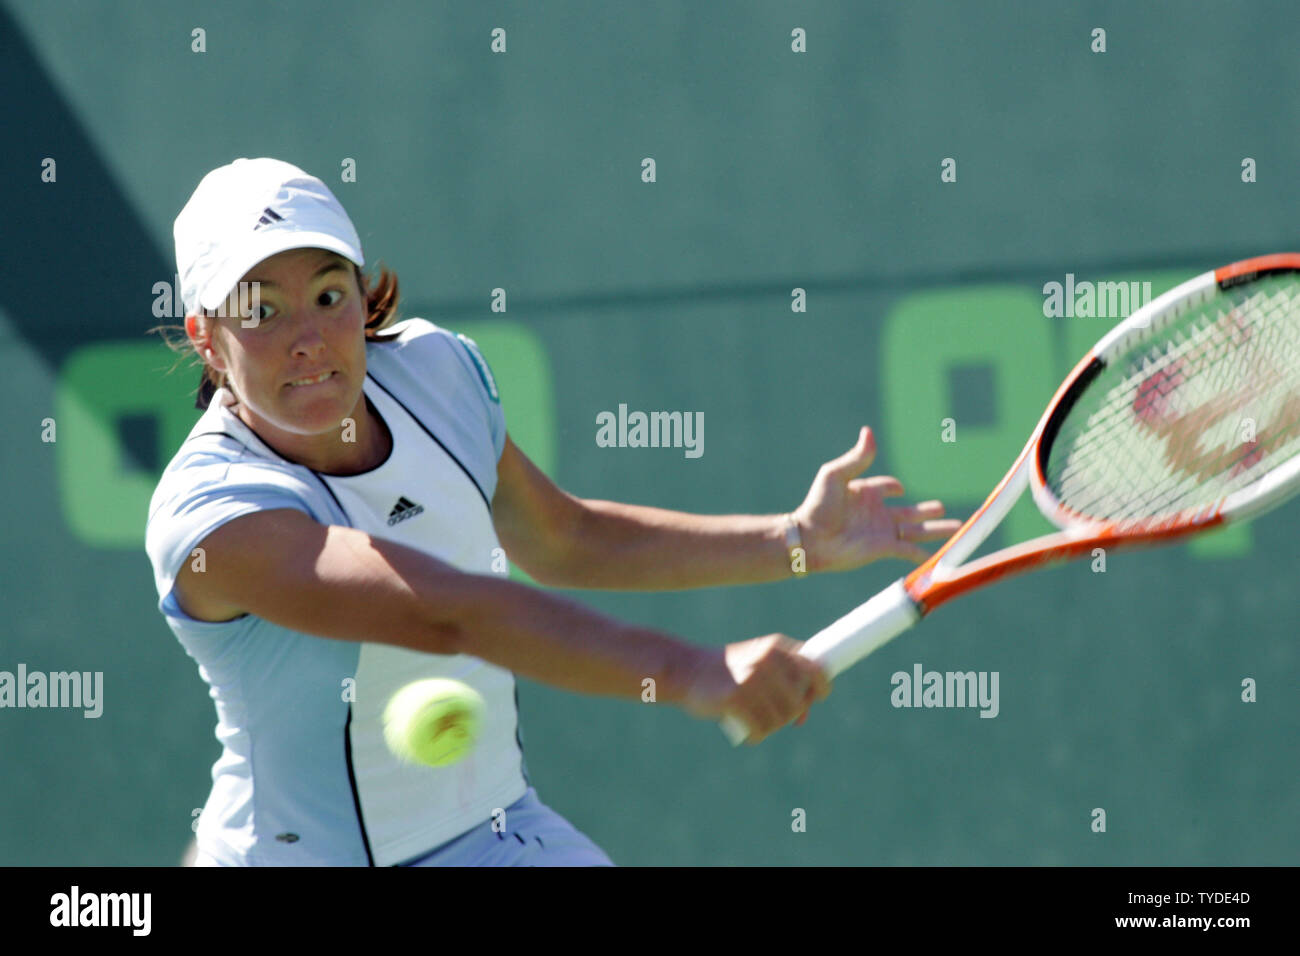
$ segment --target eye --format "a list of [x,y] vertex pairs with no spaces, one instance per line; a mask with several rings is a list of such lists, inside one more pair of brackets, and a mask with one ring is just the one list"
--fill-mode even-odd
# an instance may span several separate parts
[[[343,291],[338,289],[332,289],[321,293],[320,299],[322,305],[330,306],[337,304],[343,299],[344,295]],[[338,296],[331,301],[327,300],[329,296]]]
[[237,313],[241,324],[247,328],[258,327],[275,316],[276,310],[273,306],[261,301],[256,303],[250,302],[242,303]]

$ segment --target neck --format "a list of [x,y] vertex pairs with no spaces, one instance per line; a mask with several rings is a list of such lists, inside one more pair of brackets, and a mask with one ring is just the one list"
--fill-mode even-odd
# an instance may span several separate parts
[[284,433],[256,425],[245,406],[235,399],[229,409],[268,445],[285,459],[322,474],[337,476],[348,476],[372,470],[386,460],[390,451],[392,439],[386,425],[378,416],[363,393],[352,416],[356,424],[352,441],[340,440],[341,432],[335,431],[320,435],[308,436]]

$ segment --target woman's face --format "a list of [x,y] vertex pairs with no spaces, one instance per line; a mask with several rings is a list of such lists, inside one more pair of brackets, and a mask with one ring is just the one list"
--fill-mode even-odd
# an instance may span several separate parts
[[[238,416],[273,447],[287,457],[302,460],[327,456],[342,436],[345,417],[357,421],[365,373],[365,305],[352,263],[339,255],[322,249],[303,248],[285,251],[262,261],[243,276],[242,283],[258,283],[259,296],[254,299],[246,285],[242,304],[258,303],[253,316],[240,316],[239,286],[230,294],[223,318],[187,319],[187,330],[206,361],[225,373],[239,403]],[[324,381],[305,383],[324,373],[329,373]]]

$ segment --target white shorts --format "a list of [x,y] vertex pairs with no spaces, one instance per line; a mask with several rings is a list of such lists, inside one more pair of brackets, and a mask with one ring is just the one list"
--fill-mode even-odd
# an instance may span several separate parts
[[[504,825],[498,833],[490,819],[424,855],[400,865],[415,866],[614,866],[604,852],[558,813],[541,802],[530,786],[524,796],[505,810]],[[221,866],[218,862],[200,849],[191,866]]]
[[425,855],[401,865],[413,866],[614,866],[612,862],[602,850],[558,813],[541,802],[530,786],[524,796],[506,809],[500,833],[493,829],[493,821],[489,820]]

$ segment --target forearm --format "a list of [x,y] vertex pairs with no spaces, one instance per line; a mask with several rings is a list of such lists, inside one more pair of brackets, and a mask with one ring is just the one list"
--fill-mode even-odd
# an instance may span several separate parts
[[248,613],[292,631],[325,639],[386,644],[437,655],[472,655],[541,682],[580,693],[638,699],[652,689],[655,701],[679,705],[691,715],[715,720],[727,713],[738,715],[761,734],[781,727],[828,689],[821,669],[797,654],[797,645],[781,635],[769,635],[720,647],[694,646],[659,631],[622,624],[561,597],[493,575],[464,573],[423,551],[349,527],[321,525],[299,510],[284,508],[251,513],[225,523],[203,539],[207,560],[202,572],[187,564],[177,577],[178,599],[202,603],[206,620],[227,620]]
[[785,515],[700,515],[600,500],[584,500],[574,527],[564,536],[568,543],[562,556],[548,571],[542,583],[566,587],[605,589],[671,590],[769,582],[794,576],[787,544]]
[[468,653],[538,682],[582,693],[636,699],[644,694],[646,678],[654,681],[655,700],[679,704],[685,699],[703,655],[721,652],[695,647],[659,631],[624,624],[558,596],[489,575],[457,575],[449,594],[446,581],[434,582],[421,597],[426,606],[435,609],[431,623],[441,634],[442,653]]
[[565,598],[491,574],[465,573],[418,549],[347,527],[320,525],[301,512],[283,509],[256,513],[230,521],[204,540],[210,560],[200,581],[213,598],[292,630],[325,638],[382,643],[440,655],[469,654],[541,682],[582,693],[629,698],[640,697],[645,679],[654,679],[656,700],[682,703],[702,670],[715,669],[721,649],[693,646],[664,633],[623,624]]

